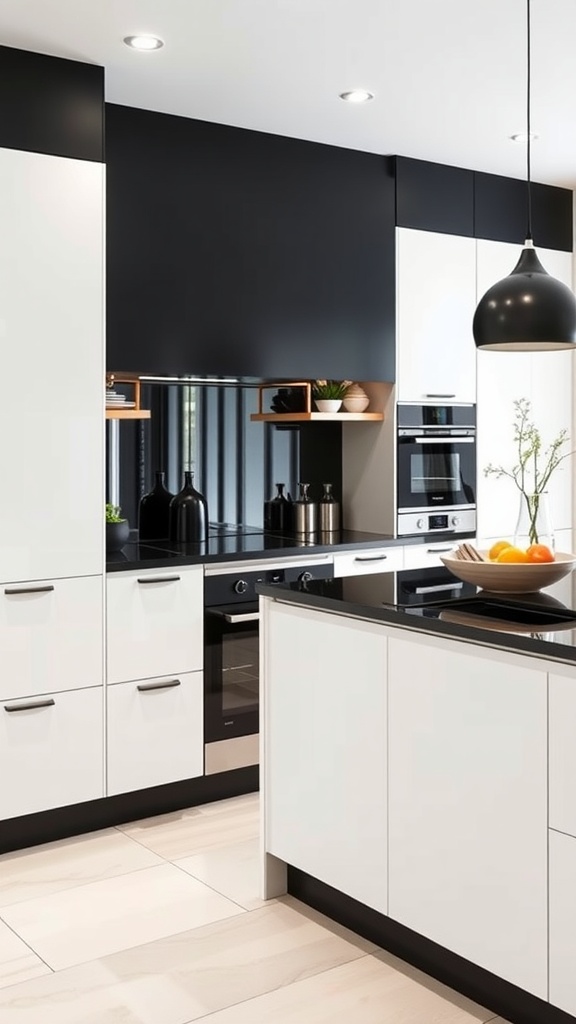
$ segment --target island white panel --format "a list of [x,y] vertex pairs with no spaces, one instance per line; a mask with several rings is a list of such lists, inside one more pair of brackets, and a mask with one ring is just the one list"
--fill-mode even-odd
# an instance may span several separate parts
[[547,674],[532,667],[528,659],[516,659],[460,645],[418,637],[389,640],[389,916],[478,965],[540,997],[547,998]]
[[550,827],[576,837],[576,673],[570,674],[551,674],[549,678],[549,821]]
[[265,848],[270,853],[381,912],[387,913],[386,736],[386,638],[380,626],[267,600],[262,603],[265,617],[262,666],[265,692],[265,708],[263,726],[265,750]]
[[575,975],[576,953],[576,839],[550,830],[549,840],[550,847],[550,1002],[576,1017],[576,979]]

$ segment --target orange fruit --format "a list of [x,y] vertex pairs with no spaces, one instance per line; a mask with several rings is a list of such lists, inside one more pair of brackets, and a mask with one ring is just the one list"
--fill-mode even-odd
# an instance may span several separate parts
[[502,550],[512,546],[509,541],[501,540],[494,543],[490,549],[488,553],[489,559],[495,561],[498,557]]
[[527,548],[527,560],[532,563],[547,563],[555,561],[555,557],[549,546],[542,544],[534,544]]
[[528,561],[528,557],[526,551],[510,545],[502,549],[496,560],[497,563],[524,563]]

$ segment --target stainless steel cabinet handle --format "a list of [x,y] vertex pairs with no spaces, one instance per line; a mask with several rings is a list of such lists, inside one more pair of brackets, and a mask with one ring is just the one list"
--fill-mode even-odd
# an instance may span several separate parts
[[451,546],[447,547],[437,548],[428,548],[426,553],[434,554],[450,552],[454,548]]
[[225,613],[223,616],[226,621],[233,624],[259,620],[259,612],[250,612],[248,613],[243,613],[235,614]]
[[43,585],[45,586],[33,587],[8,587],[4,589],[5,595],[10,595],[29,594],[51,592],[55,590],[54,585]]
[[181,580],[181,576],[175,575],[177,576],[162,576],[154,577],[138,578],[137,582],[142,585],[147,585],[159,583],[163,583],[176,582]]
[[452,583],[434,586],[414,587],[414,594],[426,594],[459,589],[463,587],[463,582],[456,582]]
[[425,397],[430,398],[452,398],[456,397],[455,394],[441,393],[425,393]]
[[414,443],[419,444],[432,444],[449,445],[474,444],[476,439],[474,437],[452,436],[436,436],[434,437],[417,437],[413,439]]
[[388,555],[379,555],[375,556],[355,556],[354,561],[359,562],[369,562],[382,561],[387,559]]
[[177,679],[170,680],[156,683],[140,684],[137,685],[137,690],[142,692],[143,691],[162,690],[177,687],[181,685],[181,681]]
[[24,711],[35,709],[50,707],[55,705],[55,700],[51,698],[49,699],[41,700],[37,701],[27,702],[21,704],[5,705],[4,710],[9,713]]

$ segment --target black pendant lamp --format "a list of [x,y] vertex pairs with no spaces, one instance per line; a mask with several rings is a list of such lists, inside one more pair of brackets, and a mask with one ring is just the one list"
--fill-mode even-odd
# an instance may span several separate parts
[[537,256],[532,239],[531,208],[531,146],[530,87],[531,81],[530,0],[526,0],[527,6],[527,238],[519,260],[510,275],[493,285],[484,295],[478,304],[473,321],[473,332],[476,345],[479,349],[506,351],[537,351],[566,349],[576,346],[576,298],[570,288],[547,273]]

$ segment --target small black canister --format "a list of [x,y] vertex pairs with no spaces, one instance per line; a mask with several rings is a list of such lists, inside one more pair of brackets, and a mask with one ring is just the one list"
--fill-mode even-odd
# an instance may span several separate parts
[[170,540],[179,543],[197,543],[207,541],[208,537],[208,515],[206,498],[193,486],[193,471],[185,471],[184,487],[172,500],[170,504]]
[[264,528],[266,532],[277,533],[281,534],[290,532],[292,525],[292,502],[284,494],[285,483],[276,483],[277,493],[273,498],[264,502]]
[[174,496],[165,486],[165,473],[161,471],[155,471],[156,482],[154,488],[140,499],[139,508],[139,541],[164,540],[169,538],[169,512],[170,504]]

